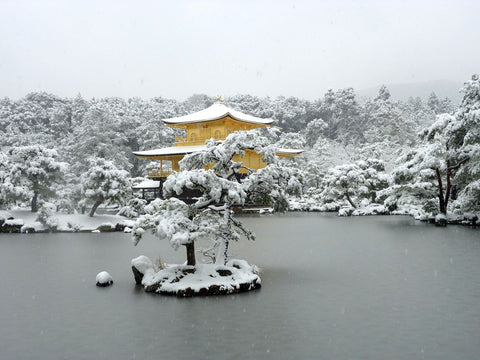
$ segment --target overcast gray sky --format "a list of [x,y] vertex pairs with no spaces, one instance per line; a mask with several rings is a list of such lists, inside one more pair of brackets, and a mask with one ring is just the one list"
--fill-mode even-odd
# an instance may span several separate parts
[[80,93],[86,98],[113,96],[147,98],[161,96],[182,100],[195,93],[233,95],[238,93],[272,97],[282,95],[313,99],[321,97],[328,88],[352,87],[362,89],[385,83],[405,83],[444,79],[462,81],[469,79],[472,74],[480,72],[480,0],[440,1],[401,1],[395,0],[359,1],[225,1],[87,1],[0,0],[0,97],[19,98],[32,91],[42,90],[62,96],[72,97]]

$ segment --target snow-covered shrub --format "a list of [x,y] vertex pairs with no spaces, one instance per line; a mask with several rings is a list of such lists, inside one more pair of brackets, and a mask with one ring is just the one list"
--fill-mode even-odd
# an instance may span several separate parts
[[56,208],[55,204],[48,202],[43,202],[40,206],[40,207],[37,214],[37,220],[44,225],[51,231],[56,231],[58,227],[58,219],[56,216]]

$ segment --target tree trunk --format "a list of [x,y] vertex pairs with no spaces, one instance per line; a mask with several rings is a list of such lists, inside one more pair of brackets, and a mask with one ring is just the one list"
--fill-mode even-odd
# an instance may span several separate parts
[[187,265],[195,266],[196,265],[195,252],[194,242],[193,241],[191,242],[186,244],[187,260]]
[[96,210],[99,206],[100,205],[103,203],[103,197],[99,197],[94,204],[89,214],[89,217],[93,217]]
[[446,214],[446,206],[445,202],[443,185],[439,168],[437,168],[435,169],[437,178],[438,186],[438,192],[439,204],[439,208],[441,213]]
[[[445,213],[446,215],[446,211],[448,203],[450,197],[451,189],[451,174],[450,161],[448,160],[446,160],[446,168],[447,166],[446,173],[446,179],[447,183],[446,186],[446,191],[444,199]],[[449,150],[449,146],[447,142],[446,149],[448,153]]]
[[31,212],[37,212],[38,208],[38,192],[34,190],[34,195],[31,202]]
[[346,196],[348,202],[349,202],[352,207],[356,209],[357,207],[353,202],[351,199],[349,194],[347,190],[345,193],[345,197]]
[[226,264],[228,248],[229,243],[228,240],[222,239],[220,246],[218,250],[217,255],[215,260],[215,264],[218,265],[224,265]]

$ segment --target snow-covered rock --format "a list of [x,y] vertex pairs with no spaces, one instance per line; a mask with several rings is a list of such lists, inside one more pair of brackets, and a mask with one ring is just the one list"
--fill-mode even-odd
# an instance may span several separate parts
[[131,259],[132,272],[133,272],[136,284],[142,284],[142,280],[144,276],[147,271],[153,272],[153,266],[154,268],[153,262],[147,257],[142,255],[132,260]]
[[96,277],[96,286],[102,287],[106,287],[112,285],[113,283],[113,279],[111,275],[107,272],[105,271],[101,271],[103,272],[98,273]]
[[101,232],[111,232],[116,230],[116,228],[114,224],[109,222],[105,223],[102,223],[102,224],[98,226],[96,230],[99,230]]
[[42,222],[36,221],[31,223],[26,223],[21,227],[20,231],[23,233],[30,233],[43,232],[46,230],[46,226],[41,223]]

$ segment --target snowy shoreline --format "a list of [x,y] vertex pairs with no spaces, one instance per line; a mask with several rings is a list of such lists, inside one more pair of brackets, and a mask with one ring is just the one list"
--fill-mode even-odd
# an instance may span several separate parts
[[123,216],[106,214],[90,217],[85,214],[67,214],[57,213],[55,217],[58,223],[57,229],[51,229],[37,220],[37,214],[25,209],[6,210],[0,210],[0,233],[37,233],[60,232],[77,233],[96,232],[111,232],[115,231],[122,232],[129,232],[132,226],[134,221]]
[[435,216],[427,213],[418,207],[414,206],[405,206],[393,211],[389,211],[384,205],[378,204],[371,204],[367,206],[358,208],[333,206],[329,207],[330,204],[319,206],[312,206],[309,204],[298,202],[291,202],[290,212],[310,212],[331,213],[335,213],[339,216],[343,217],[356,216],[393,216],[400,215],[413,217],[415,220],[443,226],[447,224],[452,225],[470,226],[475,227],[479,224],[480,214],[476,213],[447,213],[447,215],[440,214]]
[[[37,214],[25,209],[9,211],[0,210],[0,233],[50,233],[54,232],[61,233],[119,232],[124,232],[129,233],[133,226],[134,220],[118,215],[95,215],[93,218],[83,214],[56,214],[59,226],[54,230],[50,229],[36,220]],[[446,224],[452,225],[473,226],[478,226],[479,222],[480,214],[471,213],[459,214],[448,214],[445,218],[426,214],[415,209],[406,209],[389,212],[384,208],[383,210],[377,207],[355,209],[349,208],[333,209],[303,208],[299,206],[294,206],[288,211],[293,212],[310,212],[335,213],[339,216],[388,216],[403,215],[412,216],[416,220],[442,226]],[[258,212],[261,214],[270,212]]]

